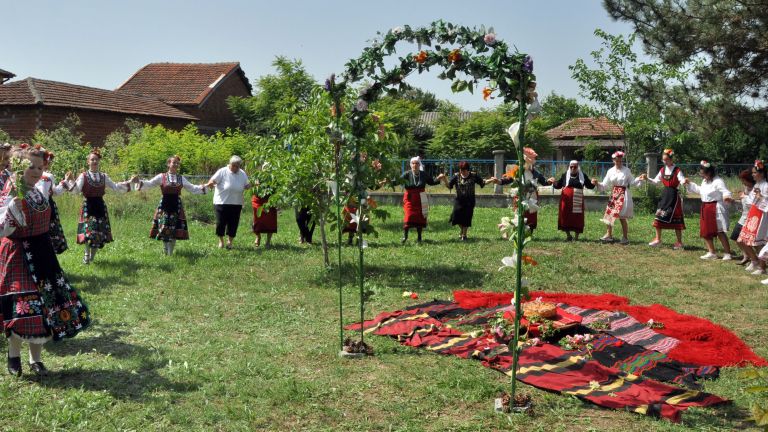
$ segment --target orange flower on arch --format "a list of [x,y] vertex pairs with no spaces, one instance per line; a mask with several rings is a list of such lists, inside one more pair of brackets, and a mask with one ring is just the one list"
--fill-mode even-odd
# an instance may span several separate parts
[[461,61],[462,57],[460,52],[459,49],[454,49],[448,56],[448,60],[453,63],[455,63]]
[[493,92],[493,90],[487,87],[486,86],[483,90],[483,99],[487,101],[490,97]]
[[513,179],[518,177],[517,176],[519,171],[519,166],[517,165],[513,165],[510,170],[506,172],[503,176],[504,177]]
[[530,256],[526,255],[523,255],[522,258],[523,263],[526,264],[534,266],[536,266],[539,264],[538,263],[535,259]]
[[422,64],[427,60],[428,54],[426,51],[422,50],[418,54],[413,56],[415,62],[419,64]]

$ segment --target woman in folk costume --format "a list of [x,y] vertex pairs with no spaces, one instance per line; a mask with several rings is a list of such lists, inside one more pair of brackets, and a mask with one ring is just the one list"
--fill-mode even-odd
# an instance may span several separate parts
[[421,162],[417,156],[410,159],[410,169],[401,176],[401,181],[404,187],[403,203],[404,211],[404,222],[403,237],[400,243],[405,243],[408,238],[408,233],[411,228],[416,228],[417,232],[417,243],[422,241],[422,229],[427,226],[428,204],[425,189],[426,185],[438,185],[445,175],[441,173],[437,178],[433,178],[423,171]]
[[130,183],[138,183],[138,191],[154,187],[160,187],[162,197],[158,206],[155,211],[149,237],[164,242],[164,254],[172,256],[177,240],[189,240],[189,235],[187,222],[180,191],[184,189],[193,194],[206,194],[206,185],[193,185],[183,176],[178,174],[181,162],[180,156],[174,155],[167,159],[168,172],[157,175],[150,180],[139,180],[137,176],[132,177]]
[[608,170],[602,182],[598,182],[595,178],[592,182],[602,191],[611,187],[611,196],[601,221],[607,225],[607,232],[600,240],[607,243],[614,243],[613,231],[614,225],[617,218],[620,222],[622,227],[622,238],[619,243],[623,245],[629,244],[628,235],[628,224],[627,220],[633,218],[633,202],[630,187],[639,185],[640,181],[634,178],[629,168],[623,165],[623,158],[626,154],[622,151],[616,151],[611,155],[615,166]]
[[60,220],[59,212],[53,197],[61,194],[68,190],[68,184],[72,179],[71,172],[67,172],[63,181],[56,183],[54,175],[49,170],[55,155],[51,152],[43,150],[44,158],[44,171],[38,187],[48,198],[51,209],[51,225],[49,233],[52,243],[54,249],[57,254],[61,254],[68,249],[68,245],[64,233],[63,227]]
[[261,244],[261,235],[266,233],[267,237],[265,247],[269,248],[271,245],[272,234],[277,233],[278,225],[278,212],[276,207],[267,206],[270,197],[274,192],[274,188],[265,182],[263,174],[265,170],[269,169],[269,163],[265,162],[258,169],[254,175],[251,204],[253,209],[253,215],[252,230],[255,235],[254,245],[259,248]]
[[713,240],[716,236],[720,241],[724,249],[723,261],[728,261],[732,259],[730,246],[727,235],[729,224],[729,212],[724,202],[733,202],[731,193],[721,178],[716,175],[715,167],[707,161],[701,161],[700,174],[703,180],[700,186],[685,179],[685,186],[690,193],[699,194],[702,202],[700,213],[700,235],[705,241],[708,252],[699,258],[706,260],[717,259]]
[[[584,231],[584,216],[585,212],[584,197],[583,191],[585,187],[593,190],[595,186],[589,178],[582,171],[578,161],[572,160],[569,164],[569,168],[567,172],[563,174],[556,183],[553,178],[548,179],[555,189],[562,189],[560,200],[558,218],[558,230],[564,231],[567,236],[567,241],[578,240],[579,236]],[[570,235],[573,231],[574,236]]]
[[[538,156],[536,152],[530,147],[524,147],[523,151],[524,159],[524,170],[523,177],[526,184],[530,186],[530,189],[524,188],[526,196],[522,198],[529,204],[524,213],[525,223],[528,228],[532,230],[536,230],[537,224],[538,198],[538,185],[545,186],[553,184],[553,179],[548,180],[539,172],[535,168],[535,163]],[[504,185],[510,184],[517,180],[514,176],[507,177],[505,176],[500,179],[493,177],[487,180],[487,182]],[[521,198],[516,195],[513,199],[517,202]]]
[[454,200],[453,210],[450,219],[451,225],[460,225],[460,241],[467,241],[467,232],[472,223],[474,209],[476,204],[475,191],[475,186],[484,187],[487,181],[483,179],[476,173],[471,171],[469,163],[464,160],[458,164],[459,169],[459,173],[455,174],[447,184],[448,189],[456,188],[456,197]]
[[736,242],[742,251],[743,253],[743,259],[737,264],[742,265],[748,265],[751,261],[749,257],[749,253],[750,251],[754,253],[753,249],[737,242],[752,206],[752,201],[753,197],[751,193],[756,185],[750,169],[742,171],[739,175],[739,178],[744,188],[739,194],[742,207],[741,217],[735,226],[731,234],[730,239]]
[[101,155],[98,149],[94,149],[87,158],[88,170],[80,174],[69,191],[75,193],[82,193],[84,200],[80,212],[77,235],[77,243],[85,245],[83,263],[88,264],[93,261],[97,250],[103,248],[105,244],[113,241],[110,222],[106,205],[103,198],[107,187],[118,192],[130,192],[130,182],[114,183],[107,174],[99,171]]
[[7,370],[12,375],[20,376],[22,372],[21,355],[21,345],[23,340],[29,344],[29,367],[36,375],[46,375],[48,371],[41,359],[42,345],[52,339],[56,341],[75,336],[92,322],[87,307],[69,283],[60,266],[48,234],[52,209],[49,204],[49,196],[39,189],[44,163],[42,150],[28,148],[16,149],[15,156],[21,165],[15,181],[19,187],[4,198],[0,210],[0,312],[4,332],[8,340],[8,357]]
[[766,257],[760,259],[755,249],[762,247],[767,243],[768,237],[768,203],[768,183],[766,180],[766,168],[763,160],[756,160],[752,169],[752,174],[755,184],[749,196],[752,202],[752,207],[751,207],[744,225],[738,239],[738,243],[744,246],[743,250],[747,253],[751,263],[746,267],[746,271],[756,275],[765,274],[766,262]]
[[685,228],[682,200],[679,191],[679,187],[685,183],[685,177],[680,168],[676,166],[673,161],[674,151],[671,149],[664,149],[662,156],[662,161],[664,165],[656,176],[652,179],[643,174],[640,176],[640,180],[646,180],[656,185],[661,184],[664,186],[655,216],[653,224],[656,234],[654,238],[648,245],[652,247],[657,247],[661,245],[662,241],[662,230],[667,229],[674,229],[676,236],[676,242],[672,249],[679,250],[683,248],[682,239],[682,232]]

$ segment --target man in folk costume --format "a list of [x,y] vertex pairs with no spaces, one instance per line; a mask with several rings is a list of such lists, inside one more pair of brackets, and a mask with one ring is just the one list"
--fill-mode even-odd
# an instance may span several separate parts
[[622,151],[617,151],[612,154],[612,159],[614,163],[614,167],[610,168],[602,182],[594,179],[593,184],[597,186],[602,191],[611,187],[611,196],[601,221],[607,225],[607,232],[600,240],[606,243],[611,243],[615,241],[613,235],[613,228],[616,220],[620,221],[622,228],[622,232],[623,236],[619,243],[623,245],[629,245],[628,234],[628,219],[633,218],[633,201],[630,186],[638,186],[641,182],[634,178],[629,168],[623,165],[623,158],[626,154]]
[[730,246],[727,235],[729,224],[729,213],[725,203],[733,201],[731,192],[720,177],[716,176],[715,166],[706,161],[701,161],[700,173],[703,180],[700,186],[686,179],[684,183],[690,193],[699,194],[702,202],[700,213],[700,237],[704,239],[708,252],[699,258],[706,260],[717,259],[714,246],[714,238],[718,237],[724,249],[723,262],[732,260]]
[[662,161],[664,165],[659,172],[654,178],[648,178],[646,174],[642,174],[639,179],[642,181],[648,181],[655,185],[661,184],[664,186],[655,216],[653,224],[656,232],[656,236],[648,245],[652,247],[657,247],[661,245],[662,241],[662,230],[667,229],[674,229],[676,236],[676,242],[672,249],[679,250],[683,248],[682,239],[682,232],[685,228],[682,200],[679,191],[679,187],[684,184],[686,179],[680,168],[676,166],[673,161],[674,151],[671,149],[664,149],[662,156]]
[[[578,240],[579,235],[583,233],[585,208],[584,201],[584,188],[593,189],[595,186],[589,178],[583,173],[577,160],[572,160],[569,164],[569,168],[567,172],[563,174],[556,183],[552,177],[547,181],[553,184],[554,189],[562,189],[560,200],[558,218],[558,230],[564,231],[567,236],[567,241]],[[573,237],[570,232],[574,233]]]
[[[760,275],[765,274],[766,262],[768,258],[768,253],[765,249],[761,250],[762,258],[756,253],[756,249],[765,246],[768,240],[768,218],[766,215],[768,212],[768,181],[766,181],[766,168],[765,163],[761,160],[756,160],[752,168],[752,175],[755,182],[755,186],[750,193],[749,198],[752,204],[745,223],[738,238],[738,242],[752,262],[746,267],[746,271],[756,275]],[[763,250],[767,254],[762,254]]]
[[[525,184],[523,188],[525,195],[523,198],[528,204],[524,213],[525,223],[529,229],[534,230],[537,226],[538,196],[538,185],[545,186],[551,185],[554,182],[548,180],[539,172],[535,168],[535,163],[538,156],[536,152],[530,147],[523,147],[524,165],[524,170],[523,177]],[[512,183],[517,180],[514,176],[505,176],[500,179],[493,177],[485,181],[497,184],[504,185]],[[520,198],[516,195],[513,199],[516,206]]]
[[437,178],[433,178],[422,170],[422,165],[418,157],[413,157],[410,161],[410,169],[402,175],[401,180],[404,187],[403,205],[404,207],[404,223],[402,243],[407,241],[410,228],[417,228],[417,243],[422,241],[422,229],[427,226],[428,204],[425,189],[426,185],[438,185],[445,175],[441,173]]

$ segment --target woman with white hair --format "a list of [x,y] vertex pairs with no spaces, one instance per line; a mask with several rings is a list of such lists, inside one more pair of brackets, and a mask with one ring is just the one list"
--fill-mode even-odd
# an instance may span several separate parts
[[428,205],[426,201],[426,196],[425,189],[426,185],[438,185],[445,175],[441,173],[437,178],[433,178],[427,174],[422,169],[422,164],[418,156],[410,159],[410,169],[402,175],[401,180],[404,186],[404,194],[403,198],[404,212],[404,226],[402,244],[407,241],[410,228],[416,228],[418,237],[417,242],[422,242],[422,229],[427,226]]
[[589,189],[594,189],[592,182],[587,175],[583,173],[577,160],[572,160],[569,164],[569,168],[567,172],[563,174],[556,183],[553,177],[547,181],[553,184],[554,189],[562,189],[560,200],[558,218],[558,230],[564,231],[567,236],[567,241],[578,240],[580,234],[582,234],[584,229],[584,218],[585,208],[583,191],[585,187]]
[[634,178],[629,168],[623,165],[623,158],[626,154],[622,151],[616,151],[611,155],[615,166],[608,170],[605,177],[601,183],[595,179],[592,182],[602,191],[611,187],[611,196],[601,221],[605,223],[607,227],[607,233],[600,239],[605,243],[614,243],[613,230],[614,224],[617,219],[621,222],[623,236],[619,243],[623,245],[629,244],[628,235],[628,219],[633,218],[633,204],[632,195],[630,191],[630,185],[639,186],[641,182]]
[[[216,217],[216,234],[219,238],[218,247],[231,249],[233,240],[236,235],[244,200],[243,196],[245,190],[251,187],[247,174],[241,169],[243,161],[238,155],[232,155],[227,166],[219,169],[210,179],[206,186],[210,188],[215,186],[213,201]],[[226,247],[223,239],[227,236]]]

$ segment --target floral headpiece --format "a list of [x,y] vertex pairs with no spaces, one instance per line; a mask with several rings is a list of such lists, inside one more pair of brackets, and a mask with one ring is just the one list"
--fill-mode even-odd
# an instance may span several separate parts
[[43,158],[46,163],[50,163],[54,158],[54,153],[47,150],[46,151],[45,149]]
[[700,163],[701,167],[706,168],[711,168],[711,163],[705,160],[702,160]]
[[100,160],[102,157],[100,150],[97,146],[95,149],[94,147],[90,154],[96,155]]
[[625,154],[624,152],[619,150],[619,151],[614,152],[612,155],[612,159],[622,158],[626,155]]
[[669,148],[663,150],[663,154],[665,154],[670,157],[671,157],[675,154],[674,153],[673,149]]
[[761,160],[755,160],[754,167],[760,170],[766,169],[763,161]]
[[29,144],[27,143],[22,143],[20,144],[19,145],[19,149],[23,150],[27,150],[25,149],[29,148]]
[[535,151],[535,150],[529,147],[524,147],[523,151],[524,155],[525,156],[531,158],[536,158],[539,156],[538,155]]

